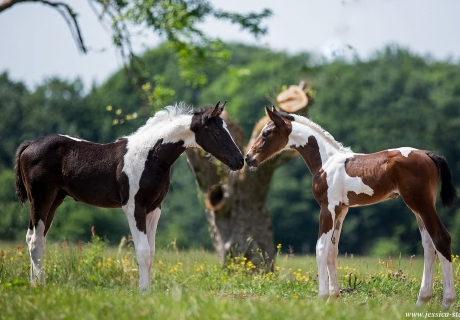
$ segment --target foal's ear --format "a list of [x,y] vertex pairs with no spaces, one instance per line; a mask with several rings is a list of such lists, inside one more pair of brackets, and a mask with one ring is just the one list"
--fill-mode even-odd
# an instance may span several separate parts
[[226,100],[223,105],[220,106],[220,101],[218,101],[213,110],[210,116],[210,118],[216,117],[220,115],[224,109],[225,106],[227,102]]
[[272,111],[266,106],[265,105],[265,110],[267,115],[274,123],[277,127],[280,127],[285,124],[284,120],[276,113]]

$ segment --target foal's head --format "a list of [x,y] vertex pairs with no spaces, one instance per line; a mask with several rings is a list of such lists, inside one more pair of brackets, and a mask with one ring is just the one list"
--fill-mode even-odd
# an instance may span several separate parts
[[264,127],[259,135],[249,150],[246,156],[246,163],[251,167],[257,167],[262,163],[286,148],[289,140],[289,136],[292,131],[291,121],[295,119],[287,114],[278,112],[273,106],[272,111],[266,107],[265,108],[266,113],[269,118],[269,122]]
[[214,108],[204,109],[195,112],[192,118],[191,129],[195,134],[195,141],[200,147],[214,156],[229,167],[232,170],[240,170],[244,164],[243,156],[230,134],[224,121],[220,116],[226,104],[220,105],[220,100]]

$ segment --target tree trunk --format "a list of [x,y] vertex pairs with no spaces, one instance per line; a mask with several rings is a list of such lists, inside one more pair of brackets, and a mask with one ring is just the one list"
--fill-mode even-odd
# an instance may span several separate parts
[[[259,268],[273,271],[276,254],[271,215],[266,204],[266,200],[272,177],[276,169],[295,157],[295,151],[285,151],[271,160],[266,162],[255,170],[251,170],[246,166],[238,172],[228,173],[228,169],[221,163],[217,161],[211,162],[202,149],[186,149],[188,163],[195,175],[198,184],[204,195],[206,208],[206,216],[213,245],[220,260],[225,263],[227,258],[242,256]],[[244,139],[244,133],[240,126],[230,119],[227,113],[223,111],[222,116],[236,144],[245,154],[258,136],[268,119],[264,117],[255,125],[247,147],[243,149]],[[301,81],[298,88],[305,92],[307,99],[301,97],[301,91],[287,92],[291,89],[285,91],[277,97],[278,102],[293,102],[299,100],[306,104],[300,109],[296,108],[296,113],[307,117],[307,104],[311,105],[314,99],[310,94],[306,82]]]
[[[202,150],[189,148],[186,152],[188,162],[194,173],[199,186],[204,194],[206,209],[206,215],[209,225],[209,229],[213,245],[220,260],[224,263],[228,257],[244,256],[256,266],[268,270],[273,270],[276,253],[274,241],[271,215],[266,205],[267,196],[274,170],[294,157],[294,152],[285,152],[260,167],[255,171],[251,171],[246,166],[239,172],[231,173],[218,161],[211,162]],[[229,119],[227,115],[223,115],[230,131],[240,149],[245,151],[242,147],[244,138],[242,129]],[[255,126],[249,146],[258,135],[267,119],[265,117]]]

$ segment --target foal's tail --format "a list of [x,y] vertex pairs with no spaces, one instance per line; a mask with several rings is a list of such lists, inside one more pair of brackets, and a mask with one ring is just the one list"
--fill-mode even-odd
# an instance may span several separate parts
[[23,204],[27,201],[28,197],[27,196],[27,192],[25,186],[23,182],[21,170],[20,165],[20,157],[23,152],[32,142],[33,141],[25,141],[17,148],[15,158],[15,168],[16,190],[16,195],[19,200],[20,200],[21,204]]
[[446,160],[443,156],[431,151],[427,151],[427,154],[436,164],[440,173],[442,185],[441,183],[441,191],[440,193],[442,202],[444,207],[455,207],[455,203],[457,196],[456,190],[452,182],[452,179],[450,169]]

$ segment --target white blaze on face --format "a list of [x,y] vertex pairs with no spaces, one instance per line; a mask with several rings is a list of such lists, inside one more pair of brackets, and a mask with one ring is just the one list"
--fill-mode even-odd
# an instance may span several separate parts
[[404,157],[408,157],[410,152],[412,151],[416,151],[419,150],[414,148],[408,147],[400,147],[402,148],[388,149],[388,151],[399,151]]
[[228,134],[231,138],[235,145],[236,145],[236,144],[229,130],[228,129],[227,125],[224,120],[222,120],[223,122],[223,127],[225,131],[227,131]]

